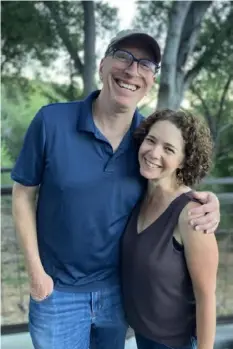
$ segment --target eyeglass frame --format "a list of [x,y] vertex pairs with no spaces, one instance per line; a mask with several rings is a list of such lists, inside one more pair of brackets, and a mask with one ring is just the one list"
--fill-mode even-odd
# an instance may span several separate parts
[[138,59],[130,52],[126,50],[125,50],[115,47],[116,48],[111,48],[106,52],[105,57],[112,55],[114,58],[114,54],[118,51],[126,52],[128,54],[132,57],[132,61],[131,64],[126,68],[128,68],[135,62],[137,62],[137,68],[138,68],[140,61],[145,61],[145,60],[150,62],[154,64],[156,69],[156,70],[153,74],[153,71],[151,71],[153,75],[154,76],[155,76],[160,68],[160,65],[157,63],[149,59],[145,59],[145,58]]

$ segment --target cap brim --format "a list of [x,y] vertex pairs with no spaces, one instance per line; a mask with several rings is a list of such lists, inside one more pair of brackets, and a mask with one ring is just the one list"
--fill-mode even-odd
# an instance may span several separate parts
[[156,63],[160,63],[161,61],[161,53],[159,45],[156,40],[149,35],[145,33],[132,33],[130,34],[125,36],[113,42],[111,46],[114,45],[115,45],[124,41],[127,39],[134,38],[140,38],[140,41],[143,42],[147,42],[147,43],[153,52],[153,53],[155,57]]

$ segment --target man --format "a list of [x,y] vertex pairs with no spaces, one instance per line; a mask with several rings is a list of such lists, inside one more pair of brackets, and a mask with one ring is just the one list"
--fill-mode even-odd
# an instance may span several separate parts
[[[13,190],[13,213],[19,238],[24,252],[30,283],[30,293],[29,324],[31,336],[36,349],[86,349],[90,348],[105,349],[123,349],[127,327],[122,308],[119,275],[119,242],[130,213],[142,193],[144,183],[140,177],[137,161],[137,151],[133,139],[133,132],[143,118],[136,109],[138,103],[152,87],[161,58],[158,44],[151,36],[135,31],[126,31],[120,33],[112,40],[100,65],[99,71],[103,86],[102,91],[95,91],[82,102],[58,103],[42,107],[33,120],[27,132],[23,147],[12,173],[12,178],[15,182]],[[193,223],[202,229],[213,232],[219,221],[218,199],[212,194],[200,192],[199,196],[206,203],[199,212],[193,212],[197,217]],[[37,205],[34,203],[38,191]]]

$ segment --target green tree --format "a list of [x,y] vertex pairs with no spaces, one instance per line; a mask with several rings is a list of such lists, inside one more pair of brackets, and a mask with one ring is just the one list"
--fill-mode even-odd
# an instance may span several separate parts
[[76,88],[80,90],[83,86],[83,95],[89,93],[95,86],[95,42],[96,36],[106,30],[113,33],[116,29],[118,24],[117,10],[108,6],[106,3],[90,1],[29,1],[25,2],[17,1],[2,1],[2,62],[1,67],[4,74],[14,71],[20,74],[21,70],[30,62],[35,61],[39,62],[44,67],[49,67],[52,62],[59,56],[64,56],[66,61],[66,66],[61,68],[70,78],[70,86],[65,92],[65,96],[70,92],[70,99],[73,99]]
[[[49,92],[47,93],[55,99],[61,99],[61,96],[57,95],[53,88],[53,85],[45,84],[38,81],[31,81],[21,78],[22,82],[19,83],[19,78],[11,77],[5,77],[2,84],[1,107],[2,129],[1,137],[3,149],[2,150],[2,166],[5,167],[14,162],[22,145],[24,135],[31,120],[42,105],[45,105],[49,103],[49,99],[45,97],[45,95],[41,93],[41,90]],[[23,84],[25,87],[22,93],[21,87]]]
[[[165,107],[178,108],[185,94],[187,98],[191,103],[191,107],[195,113],[204,116],[211,130],[215,145],[215,167],[213,173],[218,176],[230,176],[233,172],[232,136],[233,138],[232,89],[233,36],[232,22],[233,18],[233,3],[228,1],[220,2],[199,2],[195,1],[183,2],[174,1],[148,2],[138,1],[138,13],[135,22],[141,24],[142,28],[146,29],[164,45],[164,53],[159,86],[157,108]],[[181,16],[182,12],[184,17],[182,24]],[[199,15],[202,8],[202,16]]]
[[202,72],[191,87],[192,95],[190,96],[191,106],[194,112],[205,117],[205,119],[210,128],[215,145],[215,152],[214,161],[215,165],[213,173],[217,176],[231,176],[233,172],[233,145],[232,141],[233,135],[233,101],[232,97],[233,91],[233,75],[231,72],[229,64],[229,75],[227,69],[218,71],[218,74],[209,70]]
[[176,109],[180,106],[186,92],[203,68],[218,64],[223,58],[227,54],[232,57],[233,47],[233,3],[230,1],[217,2],[207,1],[200,1],[146,2],[138,1],[138,11],[135,22],[142,26],[143,29],[148,29],[153,36],[161,40],[165,39],[161,69],[160,84],[158,95],[157,107],[160,108],[168,107]]

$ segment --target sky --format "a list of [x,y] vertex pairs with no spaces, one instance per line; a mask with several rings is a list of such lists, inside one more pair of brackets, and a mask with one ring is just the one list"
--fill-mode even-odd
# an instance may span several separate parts
[[[132,23],[136,10],[136,1],[128,0],[105,0],[104,2],[109,4],[110,6],[115,7],[118,9],[118,15],[120,24],[118,28],[118,32],[119,31],[126,29],[131,29],[132,27]],[[101,58],[104,54],[109,42],[109,37],[106,41],[98,40],[97,38],[96,43],[96,48],[97,56]],[[98,61],[97,59],[97,63],[98,65]]]
[[106,0],[105,2],[119,9],[120,26],[119,30],[121,30],[126,29],[131,27],[131,23],[134,17],[135,12],[136,8],[136,1],[128,0],[120,1],[122,0]]

